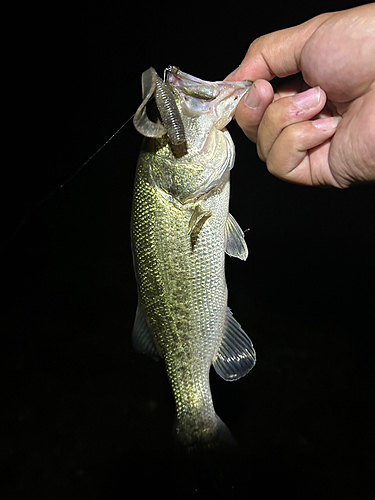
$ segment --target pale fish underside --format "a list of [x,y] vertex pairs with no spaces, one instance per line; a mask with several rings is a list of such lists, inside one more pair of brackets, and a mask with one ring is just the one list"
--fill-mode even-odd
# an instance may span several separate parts
[[[174,67],[166,69],[164,82],[152,67],[142,75],[143,101],[134,118],[135,128],[146,137],[140,153],[136,171],[132,215],[132,244],[139,299],[133,333],[133,343],[136,349],[155,358],[163,357],[176,404],[176,429],[178,440],[184,445],[190,447],[200,444],[209,446],[230,433],[214,411],[209,381],[211,363],[218,374],[226,380],[235,380],[247,374],[255,363],[255,352],[251,342],[227,306],[227,290],[224,265],[225,253],[243,260],[247,259],[247,249],[243,232],[228,211],[229,197],[229,173],[234,163],[234,145],[225,127],[232,117],[238,102],[250,87],[251,82],[207,82],[186,74]],[[154,121],[149,118],[149,105],[155,103],[157,108]]]

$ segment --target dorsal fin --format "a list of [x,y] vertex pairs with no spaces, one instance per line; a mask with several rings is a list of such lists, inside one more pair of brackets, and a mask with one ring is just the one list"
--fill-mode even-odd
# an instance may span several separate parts
[[228,307],[224,333],[217,354],[213,361],[213,365],[216,371],[224,380],[233,381],[245,376],[254,366],[256,361],[256,354],[251,341],[247,335],[233,316],[231,311]]

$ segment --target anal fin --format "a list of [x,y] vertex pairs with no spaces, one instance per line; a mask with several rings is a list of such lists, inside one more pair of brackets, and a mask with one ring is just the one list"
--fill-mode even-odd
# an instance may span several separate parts
[[231,311],[228,307],[224,333],[216,356],[213,361],[213,365],[216,371],[224,380],[233,381],[245,376],[254,366],[256,362],[256,354],[251,341],[247,335],[233,316]]

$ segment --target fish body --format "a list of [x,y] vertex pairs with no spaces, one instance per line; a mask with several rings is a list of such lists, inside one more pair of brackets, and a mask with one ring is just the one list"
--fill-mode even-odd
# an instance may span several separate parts
[[[209,384],[209,375],[211,364],[225,380],[235,380],[246,374],[255,364],[255,354],[251,341],[234,318],[227,306],[227,288],[225,278],[225,253],[246,260],[247,249],[243,233],[228,211],[230,182],[229,174],[234,162],[234,145],[225,125],[231,120],[237,103],[250,87],[248,82],[207,82],[188,75],[174,68],[167,70],[165,82],[171,92],[165,103],[157,103],[158,107],[171,108],[183,143],[172,144],[173,131],[163,118],[147,124],[146,105],[155,92],[155,71],[151,68],[143,76],[143,102],[135,117],[136,128],[149,137],[145,139],[138,160],[135,179],[132,214],[132,245],[138,290],[138,305],[133,333],[133,343],[137,350],[164,359],[176,406],[176,430],[179,441],[188,448],[198,443],[211,443],[227,433],[226,428],[215,412]],[[168,101],[173,98],[173,109]]]

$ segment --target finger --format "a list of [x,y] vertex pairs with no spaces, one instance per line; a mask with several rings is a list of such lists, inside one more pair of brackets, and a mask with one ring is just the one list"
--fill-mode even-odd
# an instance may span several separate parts
[[307,121],[293,124],[285,128],[274,143],[268,155],[267,162],[267,167],[270,172],[277,177],[290,182],[308,185],[330,185],[338,187],[338,184],[332,175],[329,166],[329,160],[330,138],[335,134],[340,118],[336,117],[332,117],[313,121]]
[[[283,97],[287,97],[292,96],[298,93],[310,88],[303,80],[300,76],[296,76],[290,81],[278,87],[274,95],[274,101],[275,101]],[[336,109],[331,100],[327,100],[325,106],[316,116],[316,118],[322,118],[329,117],[338,114]]]
[[325,92],[318,87],[316,87],[290,97],[281,98],[271,104],[267,109],[259,126],[257,145],[259,157],[264,161],[267,159],[269,152],[277,138],[284,129],[292,124],[308,120],[312,118],[323,109],[326,101]]
[[270,80],[276,76],[283,77],[298,73],[301,69],[300,64],[301,53],[304,46],[307,41],[321,24],[334,14],[332,12],[315,17],[300,25],[265,35],[255,40],[250,46],[244,59],[241,64],[228,78],[233,81],[237,80],[252,79],[250,80],[261,79]]
[[269,82],[262,80],[256,80],[253,84],[249,91],[241,101],[237,107],[235,117],[238,124],[242,129],[248,138],[256,143],[258,126],[263,117],[266,108],[272,103],[274,96],[273,89]]
[[301,74],[289,78],[281,84],[276,86],[275,91],[275,95],[274,100],[278,100],[280,98],[285,97],[292,96],[304,90],[306,90],[310,87],[303,81]]

